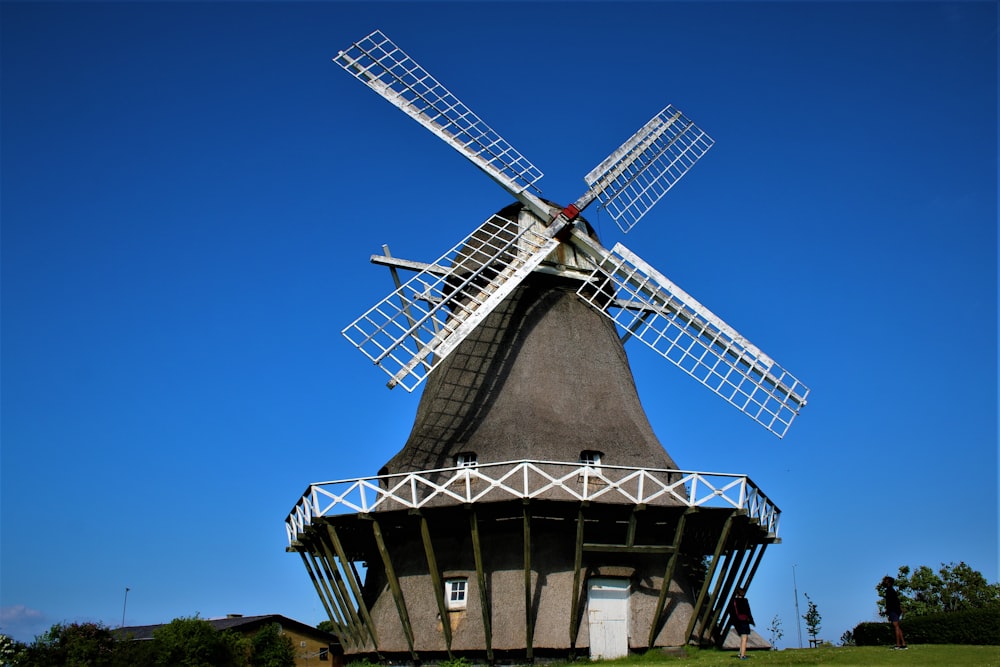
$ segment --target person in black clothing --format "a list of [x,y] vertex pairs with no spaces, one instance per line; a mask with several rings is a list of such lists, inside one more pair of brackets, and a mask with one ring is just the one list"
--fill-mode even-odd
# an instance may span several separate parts
[[887,576],[882,581],[884,588],[885,611],[889,621],[894,629],[896,649],[906,649],[907,647],[900,625],[902,613],[901,603],[897,592],[894,588],[894,578]]
[[747,659],[746,651],[748,639],[750,632],[750,625],[755,625],[749,602],[745,597],[745,591],[741,588],[736,588],[730,607],[730,614],[734,627],[740,638],[739,660]]

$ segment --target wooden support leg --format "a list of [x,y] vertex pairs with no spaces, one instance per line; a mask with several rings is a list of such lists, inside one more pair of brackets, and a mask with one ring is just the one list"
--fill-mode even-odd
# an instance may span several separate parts
[[331,584],[331,587],[344,615],[348,620],[357,646],[364,646],[366,642],[366,632],[362,621],[355,608],[330,546],[326,540],[318,539],[323,552],[320,562]]
[[347,639],[345,629],[341,621],[339,614],[334,611],[330,604],[328,597],[328,593],[325,589],[325,582],[321,583],[311,561],[311,555],[307,556],[307,552],[299,551],[300,556],[330,621],[335,625],[337,637],[342,638],[342,642]]
[[523,504],[523,545],[525,621],[526,643],[526,657],[529,662],[533,662],[533,622],[531,572],[531,516],[530,509],[527,499]]
[[570,644],[571,652],[575,652],[577,636],[579,631],[579,609],[581,593],[581,576],[584,533],[584,509],[587,503],[581,503],[577,516],[573,585],[570,614]]
[[414,635],[399,581],[395,573],[378,520],[372,519],[373,534],[384,568],[388,582],[397,610],[413,662],[419,662],[419,656],[415,648]]
[[688,515],[698,510],[689,507],[679,518],[674,534],[671,553],[664,573],[663,580],[651,624],[648,642],[650,649],[654,646],[656,636],[661,628],[662,616],[670,584],[673,578],[680,555],[680,551],[686,522]]
[[692,612],[691,618],[685,632],[685,636],[690,641],[697,622],[702,612],[711,582],[713,580],[720,556],[726,543],[733,519],[738,512],[733,512],[726,520],[722,530],[714,553],[696,602]]
[[475,563],[482,615],[486,653],[488,662],[493,665],[494,659],[492,645],[491,616],[491,609],[484,569],[479,533],[478,517],[474,506],[470,505],[469,517],[471,537]]
[[375,651],[379,652],[377,631],[363,598],[359,579],[353,565],[348,559],[344,549],[334,526],[327,524],[328,537],[341,564],[344,574],[357,605],[360,619],[363,623],[372,642]]
[[420,513],[419,518],[421,535],[431,581],[434,588],[434,593],[439,611],[446,648],[449,659],[453,658],[451,650],[452,637],[450,620],[444,597],[443,582],[438,568],[426,517]]
[[729,550],[727,558],[726,576],[720,576],[717,582],[716,591],[713,598],[714,602],[712,612],[703,624],[700,635],[712,637],[718,642],[717,623],[723,614],[732,595],[738,571],[747,553],[748,545],[744,543]]

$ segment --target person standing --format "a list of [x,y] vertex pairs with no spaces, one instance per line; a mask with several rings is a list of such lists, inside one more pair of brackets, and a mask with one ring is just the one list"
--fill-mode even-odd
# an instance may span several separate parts
[[735,629],[740,638],[739,659],[743,660],[747,659],[747,644],[750,633],[750,626],[755,624],[752,614],[749,602],[745,596],[745,592],[743,588],[736,588],[733,598],[730,605],[730,615]]
[[883,580],[885,609],[888,619],[894,630],[895,640],[895,649],[900,650],[908,648],[905,641],[900,625],[902,610],[900,599],[898,593],[894,587],[894,578],[887,576]]

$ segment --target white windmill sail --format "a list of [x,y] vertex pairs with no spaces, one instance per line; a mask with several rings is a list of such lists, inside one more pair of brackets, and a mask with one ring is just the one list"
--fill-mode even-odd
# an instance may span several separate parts
[[668,105],[584,178],[590,190],[602,202],[602,206],[626,234],[680,179],[714,145],[714,140],[696,126],[672,105]]
[[809,389],[720,318],[624,246],[616,244],[614,248],[596,263],[590,282],[581,286],[577,293],[613,321],[629,336],[637,338],[779,437],[783,436],[806,402]]
[[544,174],[401,49],[380,31],[376,30],[337,55],[335,62],[467,158],[518,199],[532,207],[537,214],[547,218],[548,208],[537,197],[527,192]]
[[392,260],[398,267],[420,269],[416,275],[343,330],[343,335],[390,376],[389,387],[401,385],[410,392],[446,357],[562,242],[570,243],[595,263],[594,272],[578,293],[631,336],[635,336],[781,438],[806,402],[809,389],[718,317],[619,243],[610,252],[573,225],[579,213],[597,198],[623,231],[628,232],[714,144],[713,140],[673,106],[665,107],[585,177],[588,189],[578,200],[560,211],[530,192],[543,174],[380,31],[375,31],[336,56],[338,64],[475,164],[525,206],[517,222],[495,215],[433,264],[419,265]]
[[532,225],[523,225],[495,214],[435,262],[426,267],[349,325],[342,332],[345,337],[390,376],[389,388],[399,385],[411,392],[501,302],[560,243]]

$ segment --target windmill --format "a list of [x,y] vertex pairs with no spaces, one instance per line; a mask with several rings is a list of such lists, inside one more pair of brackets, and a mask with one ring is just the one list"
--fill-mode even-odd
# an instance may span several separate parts
[[[713,145],[713,140],[672,105],[659,112],[585,177],[586,191],[570,205],[556,205],[535,193],[540,171],[379,30],[339,53],[335,62],[475,164],[517,201],[494,214],[433,263],[399,260],[386,252],[371,259],[390,268],[397,288],[343,330],[344,336],[389,376],[388,385],[412,391],[426,381],[411,436],[376,477],[311,485],[286,521],[291,550],[299,553],[348,653],[422,659],[429,655],[477,654],[494,661],[507,654],[532,659],[538,652],[572,653],[586,647],[592,657],[615,657],[631,649],[722,640],[726,626],[725,602],[734,586],[748,587],[766,546],[777,541],[778,508],[746,476],[680,471],[653,434],[640,404],[622,344],[635,337],[779,437],[783,437],[809,395],[803,384],[702,304],[620,243],[605,249],[581,213],[596,200],[626,234]],[[397,277],[400,268],[417,271],[405,284]]]

